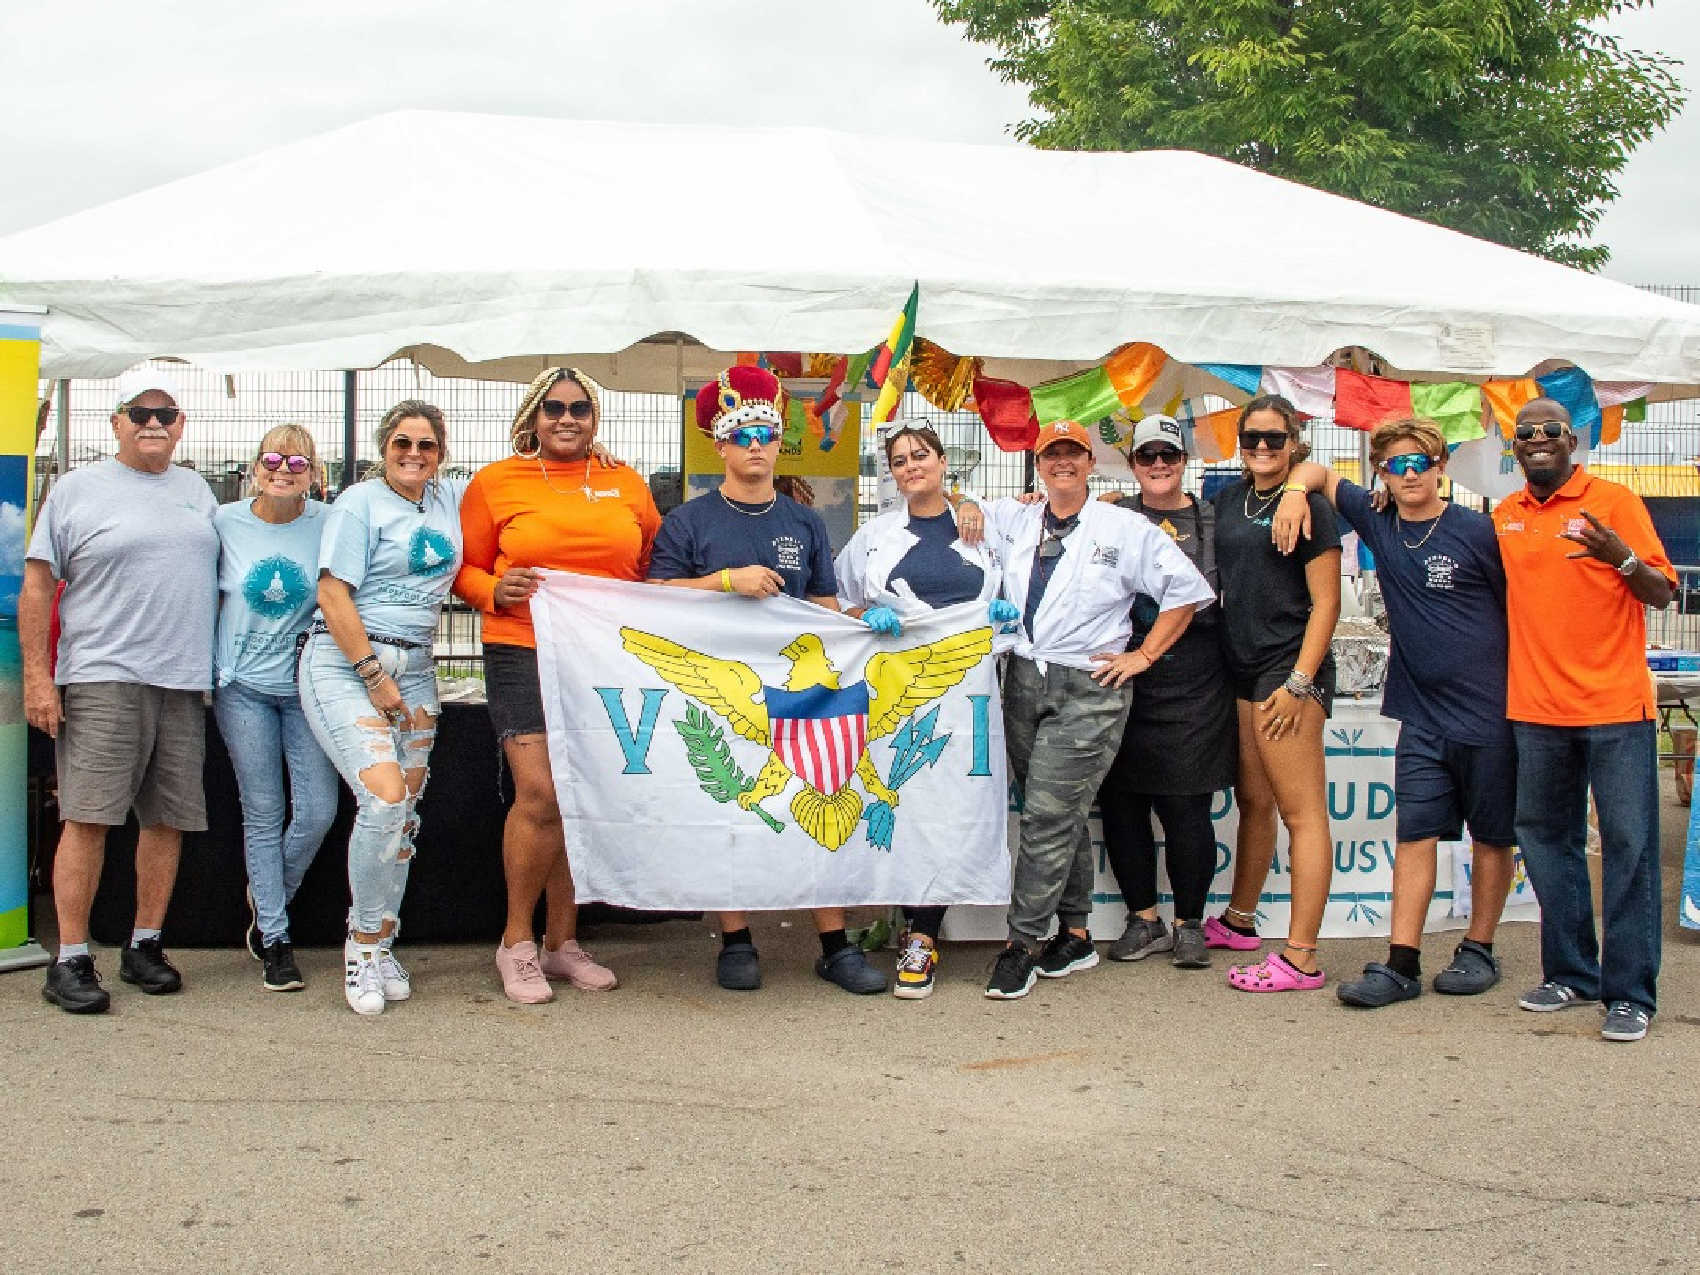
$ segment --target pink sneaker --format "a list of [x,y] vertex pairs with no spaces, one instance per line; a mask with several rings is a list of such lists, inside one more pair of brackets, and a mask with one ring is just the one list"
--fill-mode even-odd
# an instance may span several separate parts
[[1206,946],[1210,948],[1222,948],[1239,951],[1255,951],[1261,947],[1261,937],[1243,935],[1231,929],[1216,916],[1212,916],[1205,919],[1202,926],[1206,939]]
[[559,949],[550,951],[545,944],[540,961],[542,972],[549,979],[563,980],[582,990],[603,991],[617,987],[618,981],[613,971],[599,964],[573,940],[565,940]]
[[522,1004],[539,1004],[551,1001],[554,995],[539,965],[537,944],[528,940],[510,946],[497,946],[496,963],[502,980],[504,993],[512,1001]]

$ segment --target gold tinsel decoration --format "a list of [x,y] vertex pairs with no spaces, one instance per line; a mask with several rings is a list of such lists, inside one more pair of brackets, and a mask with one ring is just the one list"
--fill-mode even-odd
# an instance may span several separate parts
[[982,361],[977,358],[960,358],[924,338],[917,337],[914,341],[910,359],[910,373],[913,385],[932,406],[944,411],[958,411],[971,393],[973,380],[981,373]]
[[814,378],[829,379],[844,356],[830,353],[809,353],[806,357],[804,371],[805,377]]

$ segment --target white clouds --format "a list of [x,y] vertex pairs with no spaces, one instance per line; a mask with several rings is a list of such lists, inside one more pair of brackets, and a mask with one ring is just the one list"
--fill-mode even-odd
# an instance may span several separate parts
[[7,502],[0,502],[0,577],[22,575],[24,569],[26,521],[24,510],[17,505]]

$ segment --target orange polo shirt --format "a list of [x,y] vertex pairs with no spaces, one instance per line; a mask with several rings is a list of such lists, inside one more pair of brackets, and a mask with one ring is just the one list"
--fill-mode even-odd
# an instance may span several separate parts
[[584,462],[561,464],[510,456],[479,471],[467,486],[461,506],[464,557],[453,591],[483,613],[483,641],[531,648],[537,645],[528,607],[496,609],[493,600],[495,584],[510,567],[543,567],[602,577],[639,581],[646,578],[652,543],[662,521],[646,482],[629,466],[609,469],[593,463],[587,472]]
[[1563,726],[1604,725],[1652,719],[1655,713],[1655,689],[1645,658],[1646,633],[1643,606],[1614,567],[1593,558],[1567,559],[1582,547],[1559,536],[1584,524],[1583,509],[1617,533],[1641,562],[1660,571],[1675,584],[1675,574],[1642,500],[1625,486],[1591,475],[1580,466],[1546,502],[1539,502],[1524,488],[1505,499],[1492,511],[1507,581],[1509,644],[1507,716],[1514,721]]

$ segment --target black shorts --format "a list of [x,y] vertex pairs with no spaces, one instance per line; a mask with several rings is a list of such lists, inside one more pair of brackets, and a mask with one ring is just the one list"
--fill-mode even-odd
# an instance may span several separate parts
[[[1293,658],[1284,658],[1277,662],[1257,669],[1245,670],[1230,665],[1230,677],[1236,699],[1259,705],[1283,685],[1293,670]],[[1331,652],[1324,660],[1313,681],[1321,695],[1325,716],[1331,714],[1333,698],[1336,692],[1336,664]]]
[[1401,726],[1395,757],[1395,789],[1398,841],[1411,842],[1428,839],[1457,840],[1467,824],[1472,839],[1491,846],[1508,847],[1515,843],[1516,779],[1516,749],[1509,733],[1502,744],[1474,745],[1450,741],[1440,735],[1407,724]]
[[485,684],[489,714],[498,742],[517,736],[545,734],[546,726],[541,694],[537,654],[533,648],[504,644],[487,643],[484,647]]

